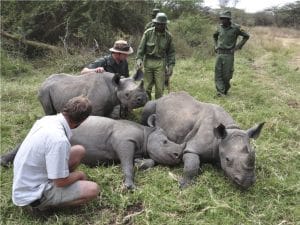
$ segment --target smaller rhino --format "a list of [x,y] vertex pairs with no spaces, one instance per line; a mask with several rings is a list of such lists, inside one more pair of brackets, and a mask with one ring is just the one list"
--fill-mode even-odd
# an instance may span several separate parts
[[[54,115],[60,112],[65,103],[71,98],[82,95],[88,97],[92,104],[93,108],[91,114],[98,116],[112,117],[113,113],[114,107],[120,105],[123,112],[127,113],[127,110],[132,111],[130,110],[144,106],[147,101],[147,95],[142,81],[140,81],[139,85],[134,82],[137,81],[133,78],[123,78],[118,74],[114,74],[105,72],[103,73],[91,73],[87,75],[74,76],[69,74],[53,74],[44,81],[39,90],[38,94],[38,98],[43,108],[46,115]],[[127,116],[126,114],[119,116],[123,118]]]

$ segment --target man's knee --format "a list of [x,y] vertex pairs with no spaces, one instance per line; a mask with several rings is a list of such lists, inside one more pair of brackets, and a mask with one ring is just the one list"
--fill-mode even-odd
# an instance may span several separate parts
[[75,157],[79,159],[81,159],[85,156],[86,152],[85,148],[81,145],[75,145],[71,147],[71,151],[70,155],[71,154]]
[[92,199],[97,197],[98,196],[100,192],[100,188],[98,184],[94,182],[90,181],[81,181],[80,187],[81,189],[81,197],[86,198]]

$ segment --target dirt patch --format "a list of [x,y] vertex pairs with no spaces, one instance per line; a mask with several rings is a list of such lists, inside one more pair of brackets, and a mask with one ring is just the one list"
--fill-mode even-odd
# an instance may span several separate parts
[[287,105],[292,108],[296,109],[300,109],[300,104],[297,100],[293,99],[289,99],[287,102]]

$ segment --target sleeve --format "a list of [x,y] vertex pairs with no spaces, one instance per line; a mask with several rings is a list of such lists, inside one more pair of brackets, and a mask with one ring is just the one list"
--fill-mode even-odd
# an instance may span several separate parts
[[94,69],[98,67],[104,67],[105,69],[106,65],[106,60],[104,58],[100,58],[98,59],[97,59],[93,62],[87,65],[86,68],[93,69]]
[[213,35],[214,43],[216,47],[217,45],[217,43],[219,34],[219,30],[217,29]]
[[48,179],[53,179],[64,178],[69,176],[69,165],[68,167],[69,157],[70,143],[67,141],[58,141],[60,142],[51,143],[53,144],[49,145],[49,150],[46,154],[46,166],[48,177]]
[[146,32],[144,32],[143,36],[137,50],[137,55],[136,59],[141,59],[143,60],[145,53],[145,49],[147,38]]
[[243,46],[247,41],[250,37],[250,35],[244,30],[239,27],[238,28],[238,35],[242,36],[242,40],[237,44],[236,48],[241,49]]
[[175,56],[176,53],[174,43],[173,44],[172,36],[170,36],[169,45],[169,46],[166,53],[166,60],[167,66],[171,65],[174,66],[176,61]]

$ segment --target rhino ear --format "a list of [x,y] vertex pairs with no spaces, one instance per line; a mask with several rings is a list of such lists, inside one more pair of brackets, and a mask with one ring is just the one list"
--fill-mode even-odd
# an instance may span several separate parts
[[152,127],[156,127],[156,114],[152,114],[148,117],[147,122],[148,126]]
[[119,85],[121,77],[121,75],[117,73],[115,74],[114,75],[112,79],[112,81],[115,85]]
[[266,122],[262,122],[262,123],[247,130],[247,135],[248,133],[249,138],[257,139],[258,138],[263,127],[265,123]]
[[142,79],[139,85],[139,88],[143,90],[144,88],[144,81]]
[[227,132],[225,127],[222,123],[220,124],[219,125],[219,126],[213,129],[214,134],[216,138],[220,139],[224,139],[227,135]]

